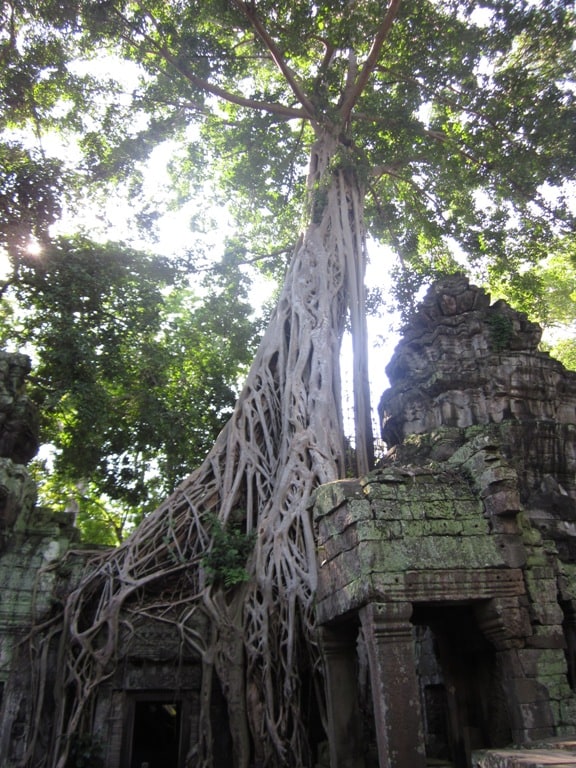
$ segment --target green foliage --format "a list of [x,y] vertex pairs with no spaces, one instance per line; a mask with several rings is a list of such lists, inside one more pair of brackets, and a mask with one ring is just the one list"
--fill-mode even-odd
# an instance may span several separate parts
[[576,320],[576,246],[573,236],[558,237],[551,240],[542,234],[542,239],[528,250],[518,248],[509,250],[505,258],[490,266],[489,278],[494,298],[503,298],[517,308],[545,327],[568,324]]
[[249,575],[246,569],[246,562],[254,546],[255,532],[247,534],[241,528],[242,513],[240,512],[228,520],[227,524],[223,525],[215,515],[210,518],[211,528],[212,545],[202,562],[208,583],[229,588],[248,580]]
[[558,247],[547,255],[537,267],[536,270],[542,286],[542,294],[545,298],[546,311],[537,316],[538,320],[546,324],[563,324],[567,325],[576,321],[576,240],[572,237],[567,237],[558,243]]
[[[370,235],[395,249],[405,270],[430,276],[457,251],[478,272],[498,282],[528,271],[574,226],[566,186],[574,177],[576,99],[573,86],[573,50],[576,33],[573,5],[562,0],[540,3],[497,0],[478,8],[478,3],[422,0],[402,4],[377,59],[349,114],[342,113],[356,74],[351,63],[362,69],[387,8],[381,0],[356,2],[224,3],[220,0],[177,3],[116,1],[107,3],[76,2],[4,4],[16,36],[5,35],[5,94],[12,94],[7,113],[11,126],[34,123],[39,132],[56,129],[74,138],[84,155],[85,182],[99,183],[130,178],[130,197],[141,192],[141,164],[154,148],[168,139],[179,147],[171,162],[175,203],[206,189],[205,180],[215,180],[211,193],[239,220],[243,247],[250,256],[286,252],[306,205],[304,171],[311,142],[321,128],[338,135],[361,175],[369,180],[366,220]],[[105,74],[92,64],[105,53],[124,63]],[[546,287],[532,281],[538,312],[546,305]],[[122,79],[129,70],[134,74],[130,86]],[[318,215],[322,195],[310,215]]]
[[20,126],[26,123],[34,124],[39,127],[41,122],[53,120],[53,111],[65,96],[74,93],[74,79],[67,65],[73,52],[75,36],[74,32],[75,2],[44,0],[38,3],[9,0],[0,7],[0,101],[0,128]]
[[[144,511],[204,453],[232,407],[238,374],[251,355],[253,332],[238,261],[261,261],[266,271],[280,277],[303,217],[318,218],[325,203],[322,186],[306,191],[306,166],[312,142],[326,131],[340,142],[330,167],[353,171],[367,186],[365,224],[369,235],[395,252],[399,262],[394,289],[405,317],[423,284],[467,266],[498,296],[547,325],[574,322],[574,213],[569,193],[574,180],[576,149],[573,56],[576,34],[573,4],[563,1],[496,0],[486,3],[421,0],[401,4],[375,60],[369,57],[389,5],[381,0],[314,2],[193,0],[189,2],[54,0],[27,3],[13,0],[0,8],[0,82],[3,180],[0,184],[0,245],[12,255],[14,295],[27,311],[12,318],[6,304],[1,310],[23,344],[32,344],[38,355],[35,395],[45,410],[44,434],[56,447],[55,471],[68,481],[71,494],[81,479],[99,501],[103,496]],[[199,211],[213,201],[224,205],[239,225],[220,272],[194,292],[178,281],[169,264],[114,247],[89,244],[81,238],[48,246],[48,231],[65,202],[73,208],[109,191],[129,201],[137,226],[150,226],[160,202],[144,185],[144,163],[156,147],[168,142],[173,149],[169,163],[175,208],[197,198]],[[25,250],[31,234],[45,244],[44,258],[34,263]],[[504,343],[505,329],[498,329],[496,345]]]
[[0,144],[0,250],[4,249],[11,258],[13,270],[17,273],[19,261],[33,240],[46,244],[48,237],[48,229],[61,215],[63,189],[62,164],[56,160],[48,160],[35,151],[30,151],[13,141]]
[[550,350],[551,355],[562,362],[567,369],[576,371],[576,339],[570,338],[561,340],[554,344]]
[[52,510],[64,509],[74,516],[75,526],[79,532],[81,541],[94,545],[117,547],[123,541],[140,521],[142,517],[142,507],[128,505],[111,498],[102,493],[97,483],[84,480],[73,480],[61,467],[53,468],[47,460],[37,459],[30,464],[29,468],[39,487],[39,502],[42,507]]
[[513,332],[513,325],[511,320],[508,316],[501,314],[493,313],[486,319],[490,327],[490,334],[492,345],[498,353],[509,347]]
[[41,499],[48,504],[76,506],[78,525],[87,541],[118,544],[135,521],[158,503],[203,458],[231,412],[237,396],[238,379],[253,354],[255,330],[247,297],[247,285],[232,257],[193,291],[174,263],[114,244],[100,245],[80,237],[57,240],[39,256],[24,259],[14,294],[20,306],[27,309],[13,317],[10,342],[33,349],[36,361],[29,391],[42,412],[42,441],[54,446],[52,461],[37,464]]

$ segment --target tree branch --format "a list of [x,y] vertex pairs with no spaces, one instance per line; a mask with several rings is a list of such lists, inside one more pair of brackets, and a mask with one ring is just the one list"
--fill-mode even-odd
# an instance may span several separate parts
[[256,33],[271,55],[275,63],[285,79],[298,101],[302,106],[308,118],[313,119],[316,112],[314,105],[310,100],[303,89],[298,82],[296,75],[288,65],[282,53],[257,16],[254,6],[240,0],[234,0],[234,4],[243,14],[249,21]]
[[352,110],[360,97],[377,63],[384,43],[391,28],[400,6],[401,0],[391,0],[390,4],[374,39],[367,58],[357,79],[353,87],[350,91],[340,109],[340,113],[344,122],[348,121]]
[[348,53],[348,63],[345,82],[338,105],[338,109],[341,109],[343,105],[347,102],[349,95],[353,92],[358,74],[358,64],[356,55],[354,50],[350,49]]
[[[421,205],[425,207],[426,199],[440,220],[443,214],[442,210],[439,205],[439,201],[422,186],[413,179],[400,173],[392,166],[382,167],[382,175],[385,175],[395,180],[395,182],[404,184],[413,189],[416,193]],[[374,201],[379,200],[378,194],[374,184],[369,184],[368,190]],[[381,210],[381,206],[379,204],[377,207]]]
[[[239,259],[237,264],[243,266],[256,264],[260,262],[277,259],[280,256],[289,256],[294,250],[293,243],[284,247],[280,247],[272,251],[266,252],[255,252],[247,251],[247,254],[253,254],[246,258]],[[217,262],[207,261],[191,267],[191,274],[210,273],[217,273],[222,267],[222,262]]]
[[196,75],[179,61],[166,47],[162,46],[157,49],[164,59],[168,63],[180,74],[195,86],[230,103],[251,109],[265,111],[287,119],[304,119],[310,117],[305,110],[295,107],[289,107],[282,104],[262,101],[232,93]]
[[[201,90],[230,103],[250,109],[264,111],[286,119],[304,119],[309,116],[304,110],[296,107],[289,107],[282,104],[262,101],[235,94],[197,75],[191,70],[180,62],[176,56],[164,45],[162,45],[141,29],[136,30],[177,73]],[[116,15],[120,18],[121,22],[129,28],[134,26],[121,12],[115,10]],[[152,24],[157,27],[156,19],[148,10],[140,6],[146,13]],[[133,42],[128,36],[128,42]]]

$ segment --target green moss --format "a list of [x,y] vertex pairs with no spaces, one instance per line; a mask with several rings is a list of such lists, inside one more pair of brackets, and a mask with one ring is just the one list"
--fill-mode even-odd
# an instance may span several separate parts
[[538,655],[537,666],[538,678],[564,676],[566,673],[566,660],[563,650],[553,649],[542,649]]

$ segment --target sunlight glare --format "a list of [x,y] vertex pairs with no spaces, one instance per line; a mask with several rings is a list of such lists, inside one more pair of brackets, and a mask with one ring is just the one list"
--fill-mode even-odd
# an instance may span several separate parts
[[4,281],[9,277],[11,270],[11,266],[8,254],[4,249],[0,249],[0,281]]
[[34,257],[39,256],[43,253],[43,248],[40,242],[35,238],[31,237],[28,244],[26,248],[26,253]]

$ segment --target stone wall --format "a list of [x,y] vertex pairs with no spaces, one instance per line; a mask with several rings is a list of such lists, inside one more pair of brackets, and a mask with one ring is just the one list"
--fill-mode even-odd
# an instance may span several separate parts
[[25,641],[33,625],[42,623],[50,616],[69,575],[69,567],[61,560],[76,537],[72,517],[43,510],[36,506],[37,492],[35,483],[26,466],[38,450],[38,412],[26,394],[26,379],[31,370],[28,356],[0,351],[0,583],[2,587],[0,593],[0,754],[3,766],[14,764],[24,755],[28,742],[29,721],[27,716],[30,700],[29,660],[25,652]]

